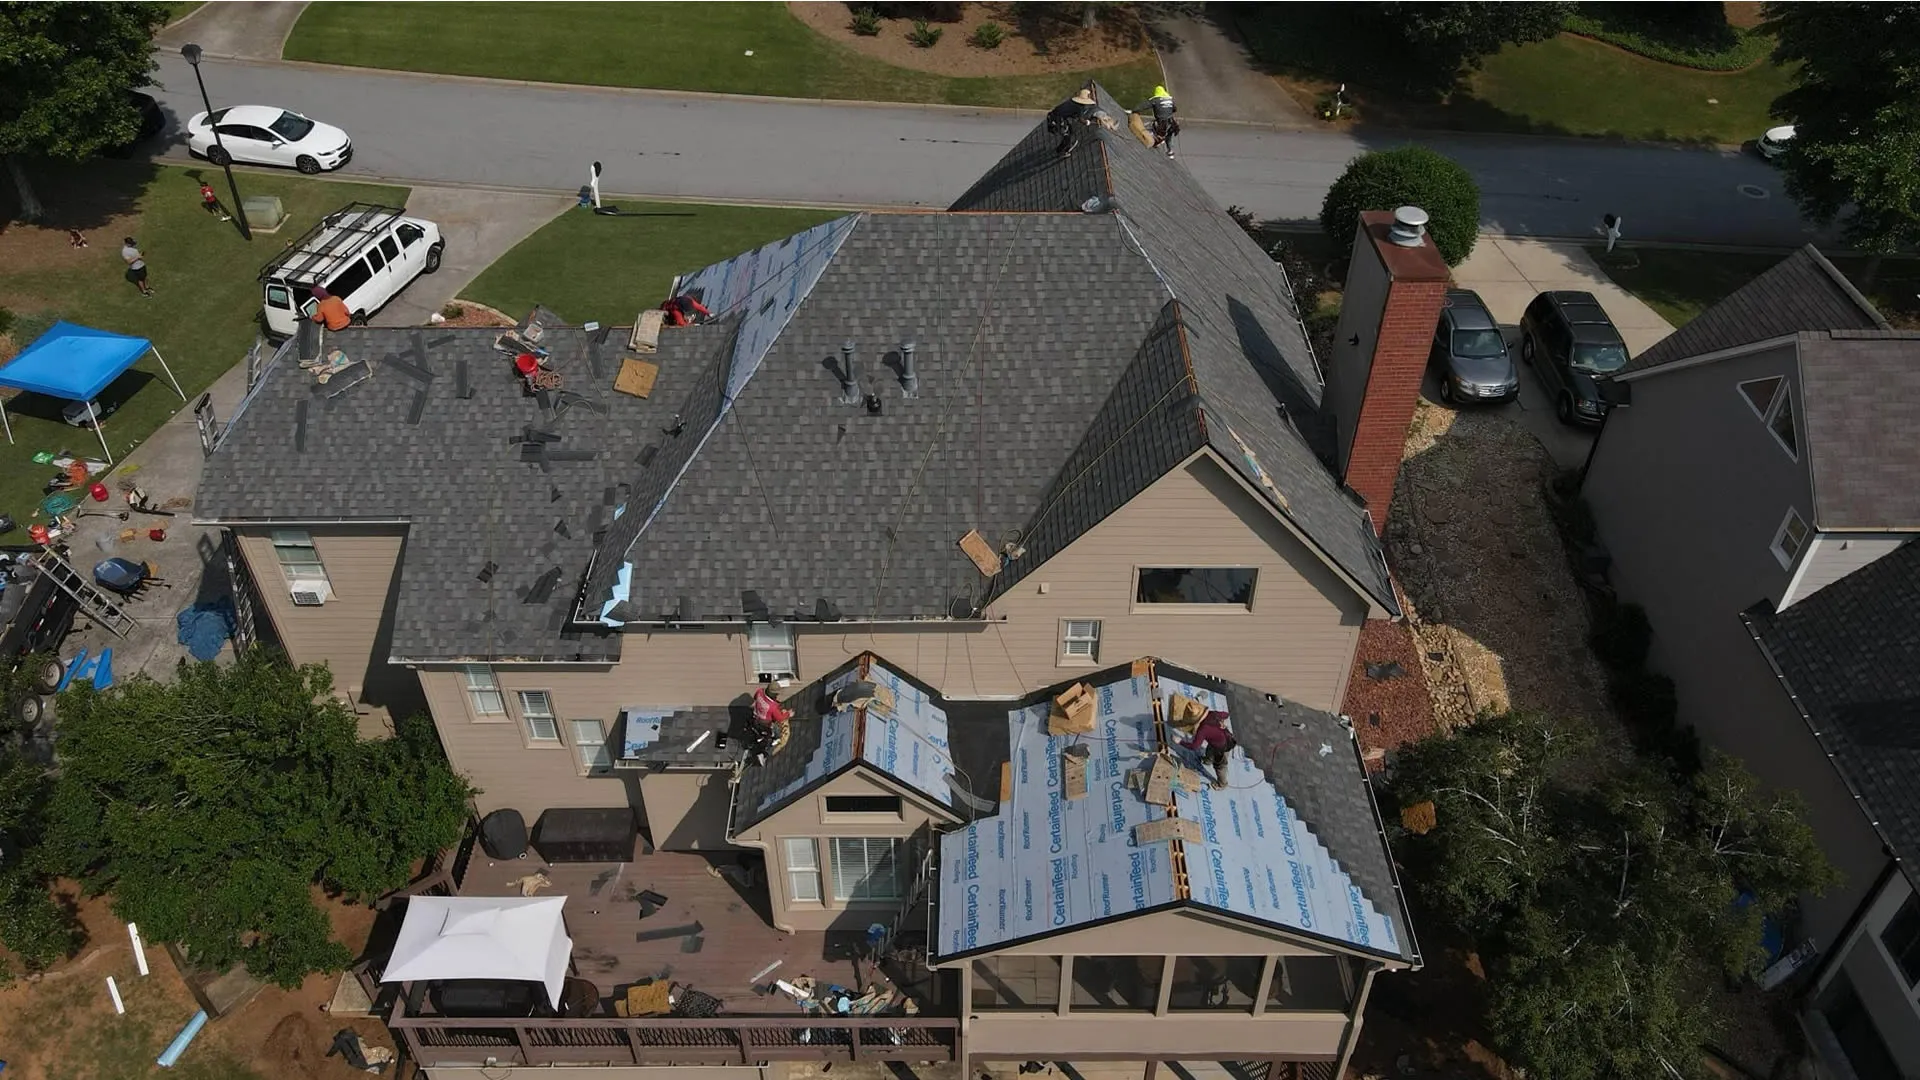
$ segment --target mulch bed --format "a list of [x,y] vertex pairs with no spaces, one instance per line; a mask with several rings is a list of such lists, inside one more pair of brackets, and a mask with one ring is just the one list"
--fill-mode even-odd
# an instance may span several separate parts
[[1383,767],[1385,753],[1434,732],[1434,711],[1417,643],[1409,623],[1382,619],[1366,621],[1361,630],[1353,668],[1341,711],[1351,719],[1371,770]]

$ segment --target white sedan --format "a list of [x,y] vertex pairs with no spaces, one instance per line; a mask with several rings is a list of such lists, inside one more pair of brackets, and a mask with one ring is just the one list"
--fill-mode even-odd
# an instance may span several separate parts
[[303,173],[314,174],[339,168],[352,158],[352,144],[344,131],[282,108],[259,106],[238,106],[194,115],[187,123],[189,151],[223,167],[231,161],[295,167]]
[[1786,152],[1795,137],[1796,129],[1794,125],[1783,125],[1768,129],[1756,143],[1756,149],[1761,156],[1769,160],[1776,159]]

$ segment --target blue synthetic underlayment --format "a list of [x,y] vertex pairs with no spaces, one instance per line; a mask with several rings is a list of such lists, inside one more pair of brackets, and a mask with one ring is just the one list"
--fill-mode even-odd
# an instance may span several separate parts
[[886,687],[895,697],[892,711],[880,708],[877,702],[867,707],[861,760],[946,806],[954,800],[949,780],[955,771],[950,751],[947,714],[916,687],[878,663],[869,664],[867,680]]
[[646,707],[631,706],[623,709],[624,718],[622,744],[622,758],[637,758],[641,751],[651,746],[659,740],[663,723],[675,713],[687,710],[690,706]]
[[[942,836],[936,955],[954,955],[996,947],[1182,901],[1382,951],[1399,953],[1398,927],[1367,900],[1242,749],[1229,756],[1228,788],[1175,793],[1179,815],[1200,825],[1204,839],[1184,843],[1190,898],[1176,897],[1169,842],[1134,845],[1133,827],[1167,815],[1125,785],[1126,773],[1145,765],[1160,745],[1155,731],[1148,678],[1143,675],[1097,687],[1097,728],[1087,736],[1047,737],[1045,704],[1009,712],[1012,792],[998,813]],[[1060,752],[1077,741],[1089,745],[1087,798],[1069,801],[1063,797]],[[1157,681],[1162,701],[1179,691],[1215,708],[1226,708],[1224,696],[1173,680]],[[1189,766],[1196,763],[1191,752],[1176,751]]]

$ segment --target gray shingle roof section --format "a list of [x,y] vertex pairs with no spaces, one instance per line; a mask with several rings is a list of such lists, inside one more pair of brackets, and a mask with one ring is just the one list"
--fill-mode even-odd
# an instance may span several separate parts
[[[744,755],[743,739],[751,726],[751,698],[725,706],[696,706],[680,709],[662,719],[658,739],[629,757],[624,755],[625,730],[619,732],[613,744],[617,760],[647,766],[696,766],[719,767],[733,764]],[[722,746],[718,734],[728,735],[727,745]]]
[[1806,331],[1846,329],[1867,330],[1888,328],[1884,318],[1813,245],[1807,245],[1714,305],[1681,328],[1630,360],[1626,371],[1640,371],[1687,358]]
[[1899,859],[1911,867],[1920,855],[1920,707],[1920,543],[1911,542],[1777,613],[1762,609],[1746,613],[1747,622],[1765,646],[1813,726],[1821,744]]
[[1811,457],[1816,521],[1820,528],[1906,530],[1920,528],[1920,449],[1913,441],[1920,428],[1920,333],[1905,331],[1847,331],[1800,335],[1798,350],[1804,401],[1802,420]]

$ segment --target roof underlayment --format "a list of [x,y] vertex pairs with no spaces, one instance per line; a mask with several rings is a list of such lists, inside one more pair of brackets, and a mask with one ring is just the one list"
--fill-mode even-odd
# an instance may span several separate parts
[[834,710],[821,717],[820,741],[800,775],[781,787],[760,797],[750,811],[759,819],[852,764],[857,758],[941,805],[952,805],[954,766],[950,750],[947,714],[924,692],[876,661],[850,667],[822,684],[822,693],[828,698],[860,679],[885,687],[894,699],[890,709],[877,698],[862,707]]

